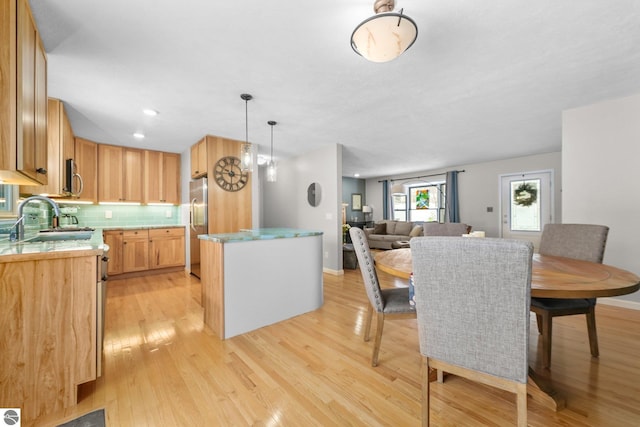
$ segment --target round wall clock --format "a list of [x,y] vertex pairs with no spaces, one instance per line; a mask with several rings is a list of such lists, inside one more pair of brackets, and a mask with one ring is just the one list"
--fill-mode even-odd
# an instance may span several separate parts
[[248,174],[242,171],[240,165],[241,163],[239,158],[231,156],[227,156],[219,159],[216,163],[214,169],[214,175],[216,183],[224,190],[233,192],[241,190],[248,183]]

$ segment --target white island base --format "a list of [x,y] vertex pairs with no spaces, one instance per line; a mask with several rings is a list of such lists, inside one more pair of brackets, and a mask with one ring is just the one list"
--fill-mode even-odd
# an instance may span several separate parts
[[204,308],[204,321],[222,340],[257,329],[320,308],[323,302],[322,251],[322,233],[291,229],[261,229],[238,233],[200,236],[202,275],[202,304]]

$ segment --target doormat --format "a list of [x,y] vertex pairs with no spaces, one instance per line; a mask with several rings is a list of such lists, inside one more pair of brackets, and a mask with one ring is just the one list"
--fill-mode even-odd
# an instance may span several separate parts
[[99,409],[63,424],[58,425],[58,427],[105,427],[105,414],[104,409]]

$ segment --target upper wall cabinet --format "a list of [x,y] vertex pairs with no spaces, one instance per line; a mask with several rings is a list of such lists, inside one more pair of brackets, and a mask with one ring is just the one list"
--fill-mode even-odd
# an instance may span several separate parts
[[66,196],[69,190],[64,187],[66,187],[65,176],[65,160],[74,158],[74,137],[72,129],[64,108],[64,104],[59,100],[50,98],[48,101],[48,117],[47,128],[48,154],[47,171],[48,181],[47,185],[37,186],[21,186],[20,192],[28,194],[46,194],[52,196]]
[[144,178],[144,203],[168,203],[176,205],[180,204],[180,154],[155,151],[145,151],[145,162],[146,172]]
[[[75,138],[75,144],[74,155],[76,172],[79,176],[78,181],[81,180],[81,183],[74,180],[73,185],[82,185],[82,190],[77,198],[79,200],[97,203],[98,199],[98,143],[80,138]],[[80,190],[74,187],[74,193]]]
[[201,177],[207,174],[207,139],[206,137],[199,141],[191,147],[191,177],[196,178]]
[[47,71],[47,62],[46,55],[27,0],[7,0],[0,3],[0,81],[0,179],[9,184],[47,184]]
[[98,198],[99,202],[134,202],[141,203],[143,200],[143,178],[145,169],[144,162],[144,151],[127,147],[98,144]]

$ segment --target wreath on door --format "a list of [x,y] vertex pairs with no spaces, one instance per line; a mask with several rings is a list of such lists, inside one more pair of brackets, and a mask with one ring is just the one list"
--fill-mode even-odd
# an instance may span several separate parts
[[537,189],[529,183],[522,183],[519,187],[514,190],[513,199],[517,205],[526,207],[530,206],[537,201]]

